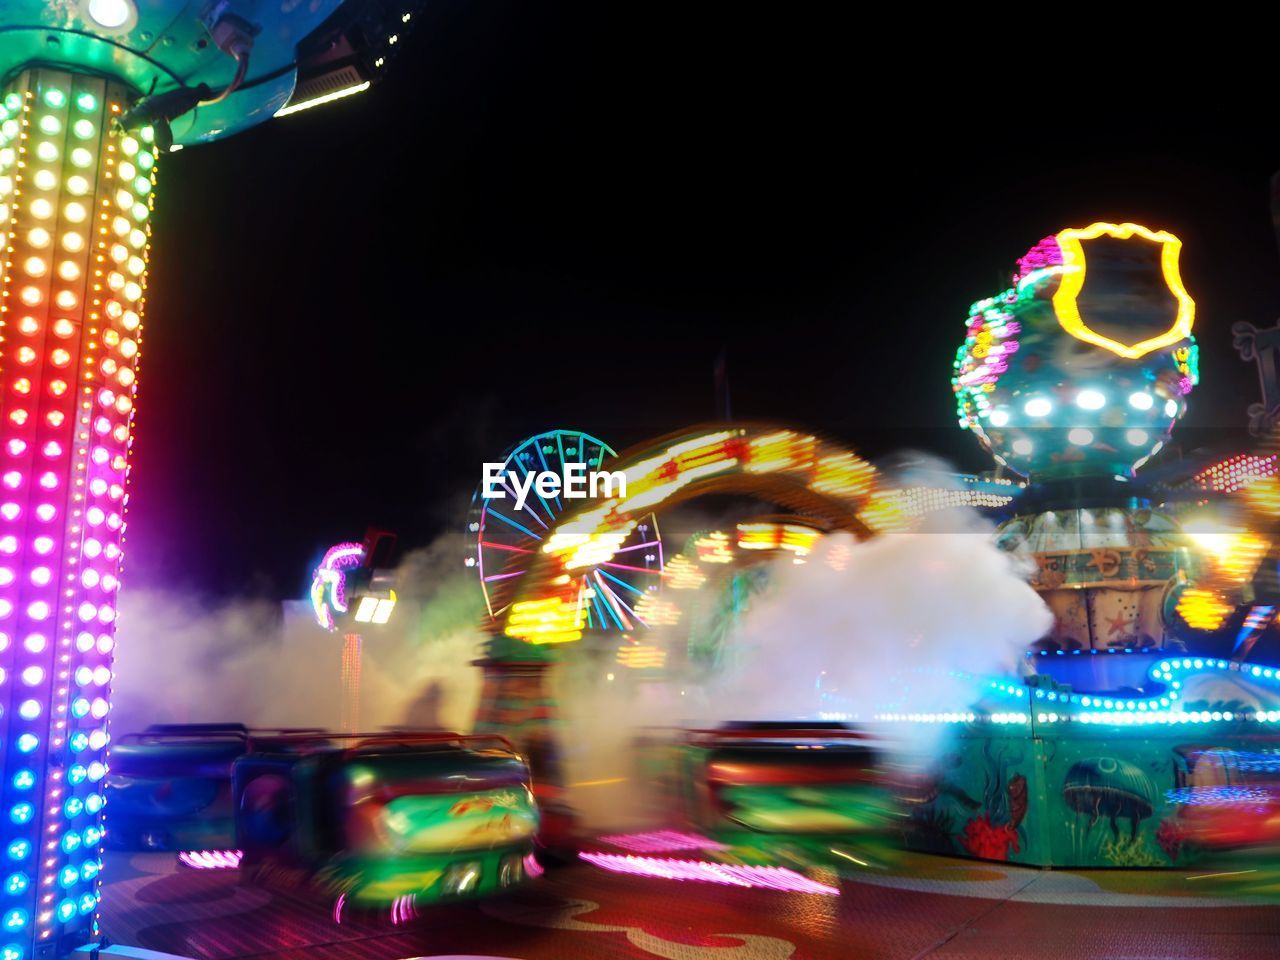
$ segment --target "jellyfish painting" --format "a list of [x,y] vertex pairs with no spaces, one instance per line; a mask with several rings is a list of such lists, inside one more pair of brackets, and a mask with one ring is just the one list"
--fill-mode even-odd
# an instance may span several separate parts
[[1118,819],[1129,820],[1131,841],[1136,840],[1139,822],[1152,816],[1154,805],[1154,788],[1146,774],[1133,764],[1110,757],[1095,757],[1081,760],[1072,765],[1066,776],[1063,788],[1063,798],[1067,805],[1078,814],[1088,814],[1090,818],[1086,830],[1086,835],[1102,816],[1108,817],[1113,837],[1119,841]]

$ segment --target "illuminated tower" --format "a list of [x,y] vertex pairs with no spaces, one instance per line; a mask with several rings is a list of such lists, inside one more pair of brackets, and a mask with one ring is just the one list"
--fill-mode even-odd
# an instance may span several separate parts
[[[114,129],[111,121],[126,107],[125,91],[116,83],[37,67],[23,72],[6,86],[0,113],[0,203],[7,214],[0,365],[0,643],[5,690],[4,875],[0,927],[6,937],[50,937],[96,913],[109,699],[117,591],[121,570],[127,464],[139,352],[155,156],[151,128],[134,137]],[[0,941],[0,956],[19,955],[20,941]]]
[[386,63],[419,4],[325,0],[302,4],[110,0],[15,0],[0,9],[0,238],[3,242],[0,348],[0,712],[4,762],[0,782],[0,960],[62,957],[97,934],[113,654],[124,535],[130,445],[140,351],[157,154],[225,136],[265,120],[364,90]]

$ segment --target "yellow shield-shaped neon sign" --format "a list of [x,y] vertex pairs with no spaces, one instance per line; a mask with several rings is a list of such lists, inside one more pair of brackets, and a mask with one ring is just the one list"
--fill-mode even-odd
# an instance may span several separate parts
[[[1082,229],[1065,229],[1056,236],[1063,258],[1060,285],[1053,298],[1053,309],[1062,328],[1076,338],[1106,349],[1122,357],[1136,359],[1152,351],[1171,346],[1189,337],[1194,321],[1195,303],[1182,285],[1179,270],[1179,260],[1182,244],[1178,238],[1166,231],[1157,232],[1133,223],[1114,224],[1096,223]],[[1160,256],[1161,270],[1166,284],[1177,303],[1176,316],[1170,328],[1155,336],[1133,344],[1123,343],[1092,328],[1081,314],[1078,299],[1085,283],[1087,267],[1082,241],[1106,237],[1129,239],[1135,236],[1161,245]]]

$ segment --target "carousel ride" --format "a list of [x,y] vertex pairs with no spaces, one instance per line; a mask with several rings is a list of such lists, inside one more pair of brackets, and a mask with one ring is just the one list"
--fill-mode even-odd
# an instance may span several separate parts
[[[1160,455],[1198,380],[1195,305],[1180,279],[1178,238],[1133,224],[1096,224],[1047,237],[1020,259],[1010,288],[972,306],[952,379],[962,426],[972,431],[997,463],[994,476],[907,482],[815,434],[769,425],[715,425],[662,438],[613,459],[627,478],[627,492],[545,514],[504,545],[504,565],[484,572],[502,586],[502,603],[489,607],[491,629],[480,729],[502,729],[537,755],[554,753],[556,710],[546,676],[550,664],[606,623],[593,590],[627,562],[637,538],[659,562],[629,604],[624,644],[647,644],[653,652],[635,659],[641,674],[688,677],[691,664],[714,674],[732,652],[733,621],[768,584],[767,562],[805,563],[833,530],[863,538],[912,533],[930,515],[953,506],[973,506],[997,522],[994,541],[1021,563],[1054,619],[1016,674],[964,676],[964,696],[923,710],[899,708],[890,690],[882,703],[850,702],[835,685],[815,677],[813,710],[796,735],[848,756],[847,732],[822,733],[823,725],[857,723],[863,769],[877,736],[894,737],[906,724],[944,727],[944,747],[894,786],[902,842],[911,847],[1043,866],[1159,866],[1180,863],[1227,842],[1221,823],[1273,801],[1280,747],[1280,669],[1247,659],[1276,612],[1277,460],[1268,442],[1210,460],[1162,461]],[[700,531],[664,554],[656,542],[657,520],[683,502],[720,493],[753,500],[759,509],[720,529]],[[761,738],[738,731],[712,739],[711,752]],[[476,521],[477,566],[485,537]]]

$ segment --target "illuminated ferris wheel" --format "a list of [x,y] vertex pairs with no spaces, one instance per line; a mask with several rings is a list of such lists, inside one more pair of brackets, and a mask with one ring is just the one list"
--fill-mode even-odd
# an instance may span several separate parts
[[[541,494],[533,480],[542,475],[565,476],[567,465],[580,465],[589,475],[617,454],[601,440],[578,430],[553,430],[527,438],[507,453],[492,489],[503,494],[502,498],[484,498],[484,484],[473,496],[468,526],[468,554],[464,563],[478,572],[490,618],[497,620],[512,601],[517,583],[554,530],[559,516],[574,502],[559,493]],[[657,598],[664,564],[661,539],[655,515],[647,515],[609,559],[578,574],[578,597],[588,629],[629,631],[649,627],[659,620]],[[522,485],[528,494],[520,497]]]

